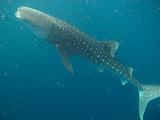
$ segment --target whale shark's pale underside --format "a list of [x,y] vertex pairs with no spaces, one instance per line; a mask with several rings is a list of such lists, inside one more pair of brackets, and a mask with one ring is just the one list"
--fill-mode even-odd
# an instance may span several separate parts
[[[131,83],[138,89],[139,93],[139,112],[140,120],[143,120],[144,113],[147,105],[150,101],[160,96],[160,86],[158,85],[147,85],[143,84],[136,79],[133,74],[133,68],[129,67],[127,67],[118,61],[115,57],[115,53],[119,46],[119,43],[116,41],[99,41],[88,35],[82,32],[63,21],[39,11],[28,7],[23,6],[18,8],[16,13],[16,17],[27,23],[33,30],[38,36],[46,40],[55,46],[59,51],[61,59],[65,67],[69,72],[73,74],[73,70],[72,65],[70,61],[70,58],[75,55],[77,55],[86,58],[92,62],[93,63],[97,64],[113,71],[120,75],[124,79],[129,82]],[[122,83],[126,83],[123,80]]]

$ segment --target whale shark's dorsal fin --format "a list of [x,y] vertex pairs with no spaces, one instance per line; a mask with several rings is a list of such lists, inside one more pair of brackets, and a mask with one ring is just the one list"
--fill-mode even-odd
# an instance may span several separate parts
[[160,85],[143,85],[145,84],[141,85],[141,89],[139,89],[139,110],[140,120],[143,120],[143,117],[148,103],[154,99],[158,98],[159,96],[160,98]]
[[104,49],[105,47],[108,52],[108,48],[111,53],[111,57],[112,55],[114,58],[115,53],[117,50],[119,46],[119,42],[117,41],[105,41],[101,42],[104,44]]
[[60,57],[62,61],[62,63],[63,63],[66,70],[69,71],[72,75],[74,71],[73,72],[73,68],[69,58],[70,57],[63,49],[59,49]]

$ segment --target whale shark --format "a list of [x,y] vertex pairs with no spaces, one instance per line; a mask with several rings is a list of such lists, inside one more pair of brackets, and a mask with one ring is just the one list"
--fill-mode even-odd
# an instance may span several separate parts
[[40,11],[26,6],[22,6],[17,9],[17,11],[15,14],[16,17],[25,23],[26,23],[37,36],[47,41],[58,49],[62,62],[64,65],[67,71],[69,71],[73,75],[74,71],[70,60],[72,56],[79,56],[85,58],[91,62],[100,66],[102,66],[106,68],[106,70],[110,70],[117,74],[123,78],[122,83],[124,85],[128,82],[135,86],[135,87],[138,91],[139,95],[139,112],[140,120],[143,120],[144,114],[148,103],[154,99],[160,97],[160,85],[154,85],[144,84],[137,80],[135,76],[133,74],[133,68],[131,67],[126,66],[119,61],[116,57],[115,54],[119,46],[119,42],[117,41],[103,41],[97,40],[93,37],[92,37],[81,31],[75,27],[64,21]]

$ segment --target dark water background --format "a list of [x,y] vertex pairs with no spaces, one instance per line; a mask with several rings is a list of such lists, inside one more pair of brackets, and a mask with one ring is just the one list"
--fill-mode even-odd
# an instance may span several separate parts
[[[120,84],[118,77],[111,73],[106,71],[102,72],[98,72],[94,65],[81,58],[76,58],[72,59],[75,74],[71,75],[64,69],[56,49],[45,41],[39,39],[28,29],[20,22],[15,18],[14,14],[16,11],[17,7],[24,5],[38,9],[62,19],[100,40],[116,40],[120,42],[120,47],[116,54],[120,61],[125,64],[134,68],[134,74],[138,80],[144,83],[160,84],[160,16],[160,0],[0,0],[0,120],[139,120],[138,111],[138,94],[136,89],[130,84],[126,85],[125,87]],[[146,120],[160,120],[160,99],[156,99],[148,105],[144,118]]]

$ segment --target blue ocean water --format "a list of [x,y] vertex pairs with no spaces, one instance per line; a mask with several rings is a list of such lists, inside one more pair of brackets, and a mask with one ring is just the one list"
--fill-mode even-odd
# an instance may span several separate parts
[[[124,64],[134,68],[134,74],[139,81],[150,84],[160,84],[160,32],[160,1],[156,0],[22,0],[0,0],[0,120],[129,120],[139,120],[138,109],[138,92],[130,83],[125,86],[121,86],[119,77],[112,73],[107,71],[102,72],[88,61],[82,58],[74,58],[71,60],[74,68],[74,75],[69,74],[64,68],[57,51],[52,45],[43,40],[36,37],[24,24],[17,20],[14,14],[19,6],[28,6],[40,10],[64,20],[90,35],[95,37],[98,40],[116,40],[120,42],[120,46],[116,54],[117,58]],[[149,104],[145,113],[144,120],[160,120],[160,99],[156,99]]]

